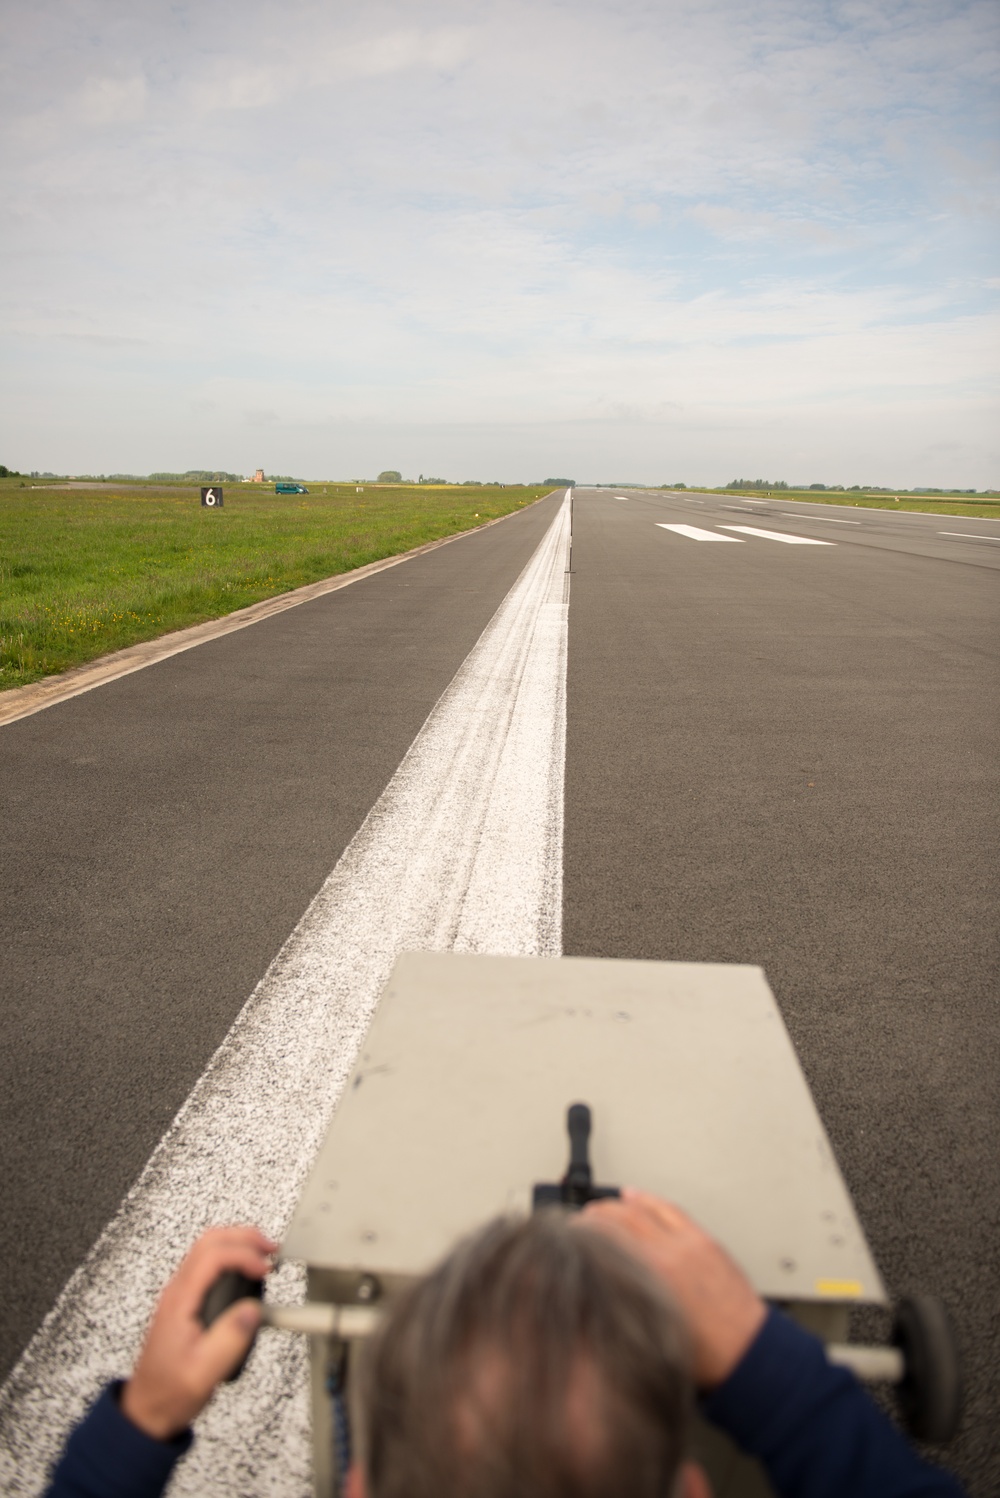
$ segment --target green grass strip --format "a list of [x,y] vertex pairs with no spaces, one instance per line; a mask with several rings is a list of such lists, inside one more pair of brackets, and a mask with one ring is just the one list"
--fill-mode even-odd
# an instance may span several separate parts
[[196,487],[153,485],[91,489],[31,489],[22,479],[0,480],[0,690],[26,685],[126,646],[232,612],[258,601],[464,531],[521,508],[549,491],[549,487],[371,486],[311,484],[307,495],[276,495],[271,488],[226,484],[223,509],[202,509]]
[[697,490],[692,487],[688,492],[703,492],[738,498],[769,498],[776,502],[802,502],[824,505],[930,514],[964,516],[977,519],[1000,519],[1000,498],[965,499],[947,495],[914,496],[903,493],[897,498],[891,495],[868,495],[855,492],[783,490],[766,491],[753,488],[738,490],[729,489]]

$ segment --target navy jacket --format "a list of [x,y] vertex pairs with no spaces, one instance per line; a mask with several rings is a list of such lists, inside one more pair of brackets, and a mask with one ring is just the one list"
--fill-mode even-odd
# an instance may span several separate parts
[[702,1412],[711,1423],[723,1429],[742,1450],[760,1459],[778,1498],[962,1498],[963,1489],[953,1476],[921,1459],[864,1390],[851,1371],[829,1364],[822,1343],[781,1313],[771,1309],[762,1330],[730,1378],[706,1399]]
[[[952,1476],[922,1460],[869,1398],[851,1373],[829,1365],[820,1342],[773,1309],[754,1343],[730,1378],[704,1401],[704,1416],[729,1434],[740,1447],[761,1461],[779,1498],[962,1498],[962,1488]],[[190,1431],[166,1444],[145,1436],[118,1409],[118,1385],[109,1385],[69,1437],[46,1498],[160,1498],[175,1464],[193,1440]]]

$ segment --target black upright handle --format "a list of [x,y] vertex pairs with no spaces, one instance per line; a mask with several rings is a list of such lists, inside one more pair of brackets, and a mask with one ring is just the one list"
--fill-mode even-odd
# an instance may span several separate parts
[[589,1156],[589,1140],[591,1132],[591,1112],[587,1104],[577,1103],[569,1107],[567,1115],[567,1125],[570,1142],[570,1159],[566,1180],[567,1186],[585,1189],[590,1187],[592,1178]]
[[567,1172],[559,1183],[538,1183],[533,1188],[533,1209],[555,1206],[578,1210],[591,1201],[619,1197],[619,1188],[594,1185],[589,1157],[589,1144],[592,1120],[589,1105],[577,1103],[568,1107],[566,1120],[570,1141],[570,1158]]

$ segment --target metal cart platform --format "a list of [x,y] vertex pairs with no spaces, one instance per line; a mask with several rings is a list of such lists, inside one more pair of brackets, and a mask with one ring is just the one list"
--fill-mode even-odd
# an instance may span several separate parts
[[[883,1285],[772,993],[761,968],[740,965],[414,953],[399,957],[285,1237],[281,1254],[307,1264],[309,1309],[273,1323],[313,1330],[312,1371],[316,1494],[328,1498],[337,1492],[329,1377],[392,1294],[434,1265],[457,1240],[497,1214],[529,1212],[535,1182],[557,1179],[566,1168],[566,1107],[581,1100],[593,1110],[592,1158],[596,1180],[639,1186],[680,1204],[730,1250],[764,1298],[781,1304],[864,1376],[900,1378],[901,1354],[894,1348],[844,1349],[850,1306],[888,1304]],[[705,1428],[698,1449],[719,1498],[749,1498],[769,1491],[755,1465]]]

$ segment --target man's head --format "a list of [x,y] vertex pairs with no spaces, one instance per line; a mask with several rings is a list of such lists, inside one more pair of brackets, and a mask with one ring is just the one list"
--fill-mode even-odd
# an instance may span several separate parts
[[370,1498],[618,1498],[668,1498],[675,1492],[687,1443],[692,1399],[687,1350],[680,1319],[654,1276],[615,1242],[554,1212],[542,1212],[525,1221],[497,1221],[459,1245],[440,1266],[396,1303],[369,1354],[365,1384],[366,1441],[365,1484]]

